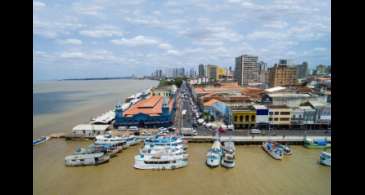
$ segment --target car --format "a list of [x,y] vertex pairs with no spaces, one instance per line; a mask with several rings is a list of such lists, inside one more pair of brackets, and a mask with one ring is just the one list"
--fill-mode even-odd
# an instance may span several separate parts
[[250,132],[250,134],[261,134],[261,130],[257,129],[251,129]]
[[168,129],[164,127],[160,127],[159,130],[162,131],[166,131]]
[[118,130],[122,131],[123,130],[127,130],[127,127],[125,126],[120,126],[119,125]]
[[128,130],[133,131],[138,131],[140,129],[136,126],[130,126],[128,129]]

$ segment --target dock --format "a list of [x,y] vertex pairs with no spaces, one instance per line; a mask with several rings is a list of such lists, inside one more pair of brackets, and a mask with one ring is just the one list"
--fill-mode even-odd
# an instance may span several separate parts
[[[270,141],[282,142],[300,145],[304,143],[304,140],[305,136],[221,136],[220,139],[222,141],[232,141],[238,144],[261,144],[262,142],[272,140]],[[191,143],[197,143],[212,142],[217,138],[214,136],[186,136],[183,138],[187,140]],[[330,142],[331,142],[331,136],[307,136],[307,138],[314,139],[325,139]]]

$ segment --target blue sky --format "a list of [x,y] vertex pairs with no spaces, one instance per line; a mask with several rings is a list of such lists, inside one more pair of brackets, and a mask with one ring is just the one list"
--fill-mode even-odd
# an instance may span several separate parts
[[331,65],[331,25],[330,0],[304,0],[259,0],[255,1],[247,0],[186,0],[182,1],[144,0],[101,0],[77,1],[41,0],[33,2],[33,64],[34,80],[45,80],[69,78],[115,76],[148,75],[155,69],[173,67],[197,68],[197,64],[216,64],[234,68],[234,58],[243,54],[255,55],[271,66],[281,58],[289,59],[296,63],[308,62],[311,68],[319,64]]

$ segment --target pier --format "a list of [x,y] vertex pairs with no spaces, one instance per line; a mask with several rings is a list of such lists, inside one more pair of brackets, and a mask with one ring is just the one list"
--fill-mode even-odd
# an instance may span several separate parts
[[[232,141],[236,143],[237,144],[260,144],[265,141],[272,140],[270,141],[282,142],[301,145],[304,141],[305,136],[221,136],[220,139],[222,141]],[[197,143],[212,142],[217,138],[214,136],[186,136],[183,138],[187,140],[191,143]],[[331,142],[331,136],[307,136],[307,138],[314,139],[325,139],[330,142]]]

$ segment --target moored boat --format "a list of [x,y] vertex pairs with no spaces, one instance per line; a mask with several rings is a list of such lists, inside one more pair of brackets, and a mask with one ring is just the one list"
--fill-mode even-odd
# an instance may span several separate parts
[[325,152],[321,152],[320,157],[320,164],[328,166],[331,166],[331,153]]
[[41,136],[41,137],[35,140],[33,140],[33,146],[47,141],[49,138],[48,136]]
[[106,154],[101,152],[99,153],[94,153],[76,154],[70,155],[65,157],[65,165],[68,166],[79,166],[92,165],[96,165],[104,163],[108,161],[109,161],[110,157]]
[[177,155],[165,154],[158,155],[158,154],[154,155],[150,155],[140,154],[135,156],[135,159],[134,168],[139,169],[155,169],[160,170],[171,169],[175,169],[184,167],[188,165],[188,155],[186,154]]
[[282,148],[284,153],[284,155],[292,155],[292,151],[290,147],[286,144],[287,145],[279,144],[278,143],[278,147]]
[[210,167],[215,167],[219,166],[219,165],[221,161],[222,153],[223,153],[222,150],[221,144],[217,139],[213,144],[211,148],[208,150],[206,164]]
[[331,146],[331,144],[325,139],[311,139],[306,137],[304,140],[304,147],[314,149],[321,149],[330,148]]
[[223,150],[223,154],[222,158],[221,163],[222,166],[228,168],[233,168],[235,165],[235,149],[234,142],[224,142]]
[[278,144],[276,144],[270,141],[266,141],[268,142],[263,142],[262,147],[264,150],[265,151],[271,156],[275,159],[278,160],[282,160],[284,154],[282,153],[284,153],[283,149],[278,146]]

